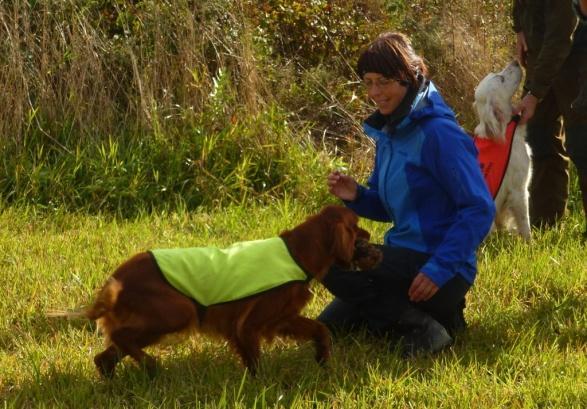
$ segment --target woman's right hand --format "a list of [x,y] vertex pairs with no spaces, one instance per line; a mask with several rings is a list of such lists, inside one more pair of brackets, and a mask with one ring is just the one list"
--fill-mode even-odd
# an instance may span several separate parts
[[343,200],[348,201],[353,201],[356,199],[358,190],[358,184],[352,177],[342,174],[338,171],[334,171],[328,175],[327,179],[327,183],[330,193]]

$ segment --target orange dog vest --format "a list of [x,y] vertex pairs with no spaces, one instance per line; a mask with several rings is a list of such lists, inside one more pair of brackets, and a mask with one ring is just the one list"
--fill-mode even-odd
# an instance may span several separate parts
[[505,143],[497,142],[487,138],[482,138],[478,136],[474,135],[474,142],[477,148],[479,154],[478,159],[485,181],[493,198],[495,199],[501,186],[511,155],[513,136],[517,127],[520,117],[515,115],[509,123],[506,130]]

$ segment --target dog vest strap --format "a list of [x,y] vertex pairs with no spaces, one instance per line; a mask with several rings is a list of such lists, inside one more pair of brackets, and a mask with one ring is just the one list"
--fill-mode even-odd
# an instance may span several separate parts
[[202,305],[207,306],[237,300],[269,290],[293,281],[309,281],[309,276],[293,259],[283,239],[276,237],[269,239],[236,243],[227,248],[200,247],[177,249],[157,249],[151,251],[162,274],[170,284],[185,295],[192,298]]
[[505,142],[501,143],[487,138],[474,137],[475,144],[479,153],[478,160],[486,183],[493,198],[495,199],[501,186],[507,168],[510,160],[513,142],[513,137],[517,127],[520,117],[516,114],[508,124],[506,129]]

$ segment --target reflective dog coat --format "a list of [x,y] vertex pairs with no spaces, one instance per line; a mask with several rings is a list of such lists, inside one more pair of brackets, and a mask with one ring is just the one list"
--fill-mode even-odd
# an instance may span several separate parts
[[200,304],[206,306],[237,300],[269,290],[294,281],[309,281],[310,277],[293,259],[283,239],[277,237],[268,239],[235,243],[227,248],[201,247],[170,249],[158,249],[150,251],[163,275],[170,284],[183,294],[194,299]]
[[518,116],[513,118],[507,125],[505,139],[505,143],[498,143],[491,139],[474,136],[474,142],[479,152],[478,160],[486,183],[493,198],[495,199],[499,191],[510,159],[514,134],[520,118]]

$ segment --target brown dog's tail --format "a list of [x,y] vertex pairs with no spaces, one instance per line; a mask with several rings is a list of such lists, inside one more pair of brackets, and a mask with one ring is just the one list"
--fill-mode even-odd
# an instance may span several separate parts
[[96,320],[104,315],[114,307],[118,294],[122,288],[122,286],[119,281],[111,277],[106,283],[100,291],[93,305],[87,309],[71,310],[48,310],[44,315],[49,318],[64,318],[68,319],[87,318],[91,320]]
[[111,276],[100,291],[93,305],[85,312],[85,316],[91,320],[96,320],[103,316],[108,312],[112,310],[119,293],[122,289],[122,285],[119,281],[112,277]]
[[45,316],[49,318],[60,318],[75,319],[79,318],[86,317],[86,315],[85,311],[81,310],[68,311],[66,310],[49,310],[45,312]]

